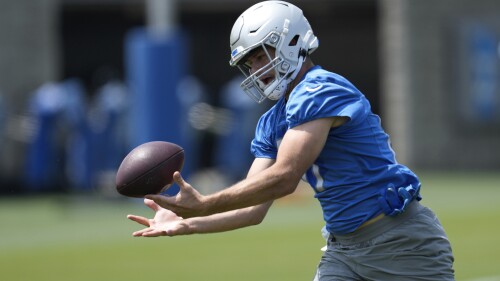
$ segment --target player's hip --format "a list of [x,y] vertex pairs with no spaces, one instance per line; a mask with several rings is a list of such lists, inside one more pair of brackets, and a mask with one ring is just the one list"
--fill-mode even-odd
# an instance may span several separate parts
[[350,274],[367,277],[378,276],[373,280],[411,280],[418,277],[422,280],[454,280],[453,263],[454,259],[452,253],[451,246],[439,221],[432,211],[415,200],[404,213],[394,217],[385,216],[373,223],[348,235],[336,236],[331,235],[327,249],[322,260],[322,266],[323,274],[330,269],[346,265],[345,270],[354,269]]

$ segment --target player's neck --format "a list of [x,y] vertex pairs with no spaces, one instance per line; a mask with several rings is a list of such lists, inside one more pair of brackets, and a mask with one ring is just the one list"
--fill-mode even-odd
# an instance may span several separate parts
[[292,80],[288,86],[288,87],[287,91],[285,95],[285,99],[288,100],[288,97],[291,92],[295,87],[300,82],[307,71],[311,68],[315,66],[311,59],[307,58],[304,62],[296,77],[293,81]]

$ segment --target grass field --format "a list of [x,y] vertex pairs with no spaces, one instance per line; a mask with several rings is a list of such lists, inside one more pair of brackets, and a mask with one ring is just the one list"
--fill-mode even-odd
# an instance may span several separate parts
[[[14,197],[0,198],[0,281],[112,280],[205,280],[311,280],[321,255],[320,248],[325,244],[320,234],[322,223],[320,209],[308,190],[299,190],[298,194],[277,201],[263,224],[255,227],[220,234],[198,235],[168,238],[133,238],[130,233],[140,227],[124,217],[129,213],[151,215],[150,211],[137,200],[113,200],[94,197]],[[500,174],[442,174],[422,173],[424,203],[435,210],[447,231],[454,248],[456,280],[500,280]]]

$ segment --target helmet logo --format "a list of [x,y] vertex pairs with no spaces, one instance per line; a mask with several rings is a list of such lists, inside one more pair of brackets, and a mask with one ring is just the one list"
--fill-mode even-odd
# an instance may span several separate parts
[[234,58],[242,51],[245,49],[241,46],[239,46],[235,48],[231,53],[231,57]]

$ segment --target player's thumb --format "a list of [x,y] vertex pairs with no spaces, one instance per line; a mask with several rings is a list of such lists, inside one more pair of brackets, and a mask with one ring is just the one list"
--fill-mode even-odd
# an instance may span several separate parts
[[158,211],[159,209],[159,205],[154,201],[152,199],[144,198],[144,204],[150,208],[154,211]]
[[180,172],[176,171],[173,175],[173,178],[174,180],[178,185],[181,189],[183,189],[187,188],[187,184],[188,185],[183,178]]

